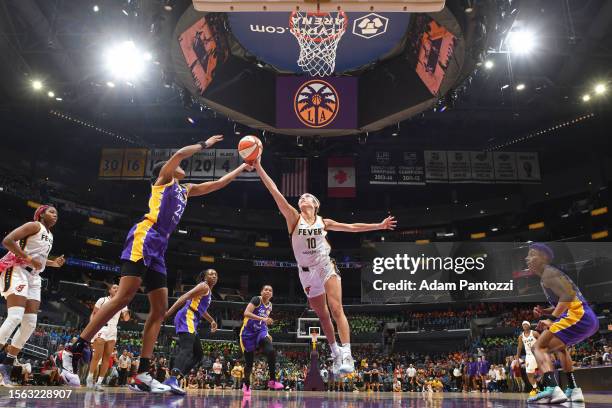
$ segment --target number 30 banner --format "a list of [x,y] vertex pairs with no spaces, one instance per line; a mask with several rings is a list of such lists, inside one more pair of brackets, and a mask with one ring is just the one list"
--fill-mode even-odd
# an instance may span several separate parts
[[[157,162],[168,160],[177,149],[102,149],[99,173],[99,179],[122,179],[127,180],[150,179],[153,167]],[[236,149],[206,149],[181,162],[181,166],[186,174],[186,178],[191,181],[214,180],[223,176],[239,166],[242,162]],[[236,179],[245,181],[258,179],[256,172],[244,172]]]

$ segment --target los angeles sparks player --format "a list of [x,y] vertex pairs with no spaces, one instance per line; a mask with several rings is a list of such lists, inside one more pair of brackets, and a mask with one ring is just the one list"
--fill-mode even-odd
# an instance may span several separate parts
[[276,360],[271,337],[268,333],[268,326],[273,324],[273,320],[269,317],[272,310],[272,304],[270,301],[273,295],[273,289],[271,285],[264,285],[261,290],[260,295],[253,297],[247,306],[244,312],[244,318],[242,327],[240,331],[240,345],[245,358],[245,371],[244,382],[242,390],[244,396],[250,396],[251,392],[250,385],[250,378],[253,367],[255,351],[260,347],[267,358],[269,375],[268,388],[272,390],[279,390],[284,388],[282,384],[276,381]]
[[[103,391],[102,382],[109,367],[109,363],[110,357],[115,348],[117,337],[118,324],[120,317],[125,321],[130,320],[130,315],[127,306],[126,306],[109,320],[106,325],[102,327],[94,337],[93,344],[93,353],[86,382],[87,387],[94,388],[98,391]],[[90,319],[94,316],[104,304],[110,301],[116,294],[118,290],[118,285],[114,284],[108,290],[109,296],[99,298],[94,307]],[[101,360],[97,381],[94,385],[94,374]]]
[[531,323],[523,320],[522,325],[523,332],[518,337],[517,353],[515,358],[517,362],[520,362],[521,348],[524,346],[526,355],[525,360],[526,371],[529,382],[531,384],[532,388],[529,395],[533,397],[537,395],[537,382],[535,378],[535,372],[538,366],[535,356],[533,354],[533,347],[540,334],[537,332],[531,329]]
[[174,320],[175,329],[178,337],[178,344],[179,352],[175,359],[171,377],[163,383],[170,386],[173,393],[182,395],[186,392],[178,384],[177,375],[186,376],[194,365],[202,359],[203,353],[201,342],[198,333],[198,327],[202,317],[210,323],[212,334],[218,329],[215,321],[207,311],[211,303],[212,297],[212,290],[218,280],[218,272],[213,269],[207,269],[199,274],[197,280],[198,284],[188,292],[179,297],[166,314],[167,319],[176,313]]
[[170,236],[180,221],[186,206],[188,197],[199,196],[210,193],[226,186],[244,170],[250,168],[245,163],[218,180],[195,185],[191,184],[179,184],[186,174],[180,166],[181,161],[204,149],[212,146],[223,139],[219,134],[196,144],[181,148],[166,162],[159,163],[153,169],[151,192],[149,203],[149,212],[129,231],[121,258],[123,262],[121,269],[121,277],[117,294],[95,314],[70,350],[74,356],[72,360],[76,370],[79,360],[87,361],[90,354],[89,342],[105,323],[130,302],[143,283],[149,300],[150,310],[143,332],[143,340],[138,371],[133,380],[133,385],[144,391],[157,392],[169,391],[170,387],[155,380],[148,373],[155,343],[167,309],[168,293],[165,261],[164,257]]
[[[573,402],[584,402],[584,397],[574,378],[573,365],[568,348],[587,339],[597,332],[599,325],[597,317],[573,281],[563,272],[550,264],[554,257],[554,253],[550,247],[541,243],[532,243],[525,261],[531,272],[540,277],[540,282],[545,295],[551,306],[543,310],[540,306],[534,307],[534,314],[542,319],[538,324],[538,330],[543,330],[534,346],[534,353],[540,370],[543,374],[543,380],[544,390],[533,397],[529,398],[529,402],[559,404],[569,400]],[[567,376],[568,386],[565,393],[560,389],[554,376],[554,369],[550,353],[556,353]]]
[[[339,271],[329,255],[331,248],[326,238],[328,231],[362,232],[377,230],[393,230],[397,222],[391,215],[381,222],[373,224],[359,223],[350,224],[337,222],[331,219],[324,219],[318,215],[320,204],[318,199],[312,194],[305,193],[298,199],[299,212],[289,204],[274,182],[265,171],[258,158],[254,165],[261,179],[270,192],[286,221],[299,271],[299,277],[310,306],[315,312],[320,320],[325,335],[329,343],[333,359],[333,370],[335,374],[347,374],[354,371],[354,362],[351,354],[350,341],[350,329],[342,305],[342,292]],[[331,318],[336,322],[342,347],[336,343],[334,328]]]
[[53,243],[53,236],[50,229],[57,223],[58,213],[54,206],[44,205],[37,208],[33,216],[34,221],[26,223],[9,233],[2,241],[3,246],[16,257],[15,263],[0,275],[1,295],[6,299],[8,314],[0,329],[0,350],[4,348],[9,337],[18,325],[20,326],[12,340],[10,346],[6,347],[6,355],[0,365],[0,372],[6,385],[11,387],[10,374],[15,359],[35,329],[41,298],[41,274],[47,266],[60,268],[65,263],[63,255],[53,260],[48,259]]

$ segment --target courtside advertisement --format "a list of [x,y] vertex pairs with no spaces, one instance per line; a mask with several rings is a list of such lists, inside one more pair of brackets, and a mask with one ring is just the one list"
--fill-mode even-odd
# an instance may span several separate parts
[[[482,302],[545,302],[539,276],[528,268],[526,258],[528,254],[530,243],[493,243],[459,242],[418,244],[408,243],[382,243],[372,243],[363,248],[362,283],[362,303],[444,302],[457,301]],[[546,243],[554,251],[554,257],[549,265],[560,270],[574,281],[586,299],[591,302],[604,302],[612,298],[612,243],[588,243],[584,242],[562,243]]]

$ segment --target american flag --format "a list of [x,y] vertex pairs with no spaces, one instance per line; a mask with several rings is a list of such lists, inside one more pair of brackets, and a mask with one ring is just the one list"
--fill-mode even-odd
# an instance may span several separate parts
[[282,158],[282,176],[281,191],[284,196],[289,197],[297,197],[307,192],[308,184],[308,158]]

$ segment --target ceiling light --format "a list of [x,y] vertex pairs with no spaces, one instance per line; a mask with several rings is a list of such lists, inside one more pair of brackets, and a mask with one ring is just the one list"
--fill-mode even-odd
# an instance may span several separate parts
[[49,91],[48,93],[48,97],[50,98],[54,98],[55,96],[54,92],[53,91]]
[[509,50],[513,53],[520,54],[529,54],[535,47],[535,37],[533,32],[524,30],[518,30],[516,31],[511,31],[508,35],[506,40],[507,40]]
[[34,80],[33,82],[32,80],[32,85],[33,89],[37,91],[42,89],[43,88],[43,84],[42,81],[38,80]]
[[599,95],[603,94],[606,92],[607,88],[605,84],[601,83],[598,83],[594,88],[595,93]]
[[584,96],[583,94],[582,100],[585,102],[587,102],[591,100],[591,96],[589,94],[585,94]]
[[492,69],[494,66],[494,62],[491,60],[487,60],[486,62],[485,60],[484,67],[487,69]]
[[100,9],[98,5],[94,5],[93,7],[93,11],[97,13],[97,11],[98,13]]
[[526,84],[520,83],[522,84],[519,84],[516,86],[516,90],[519,91],[520,91],[524,90],[526,86],[524,85]]

